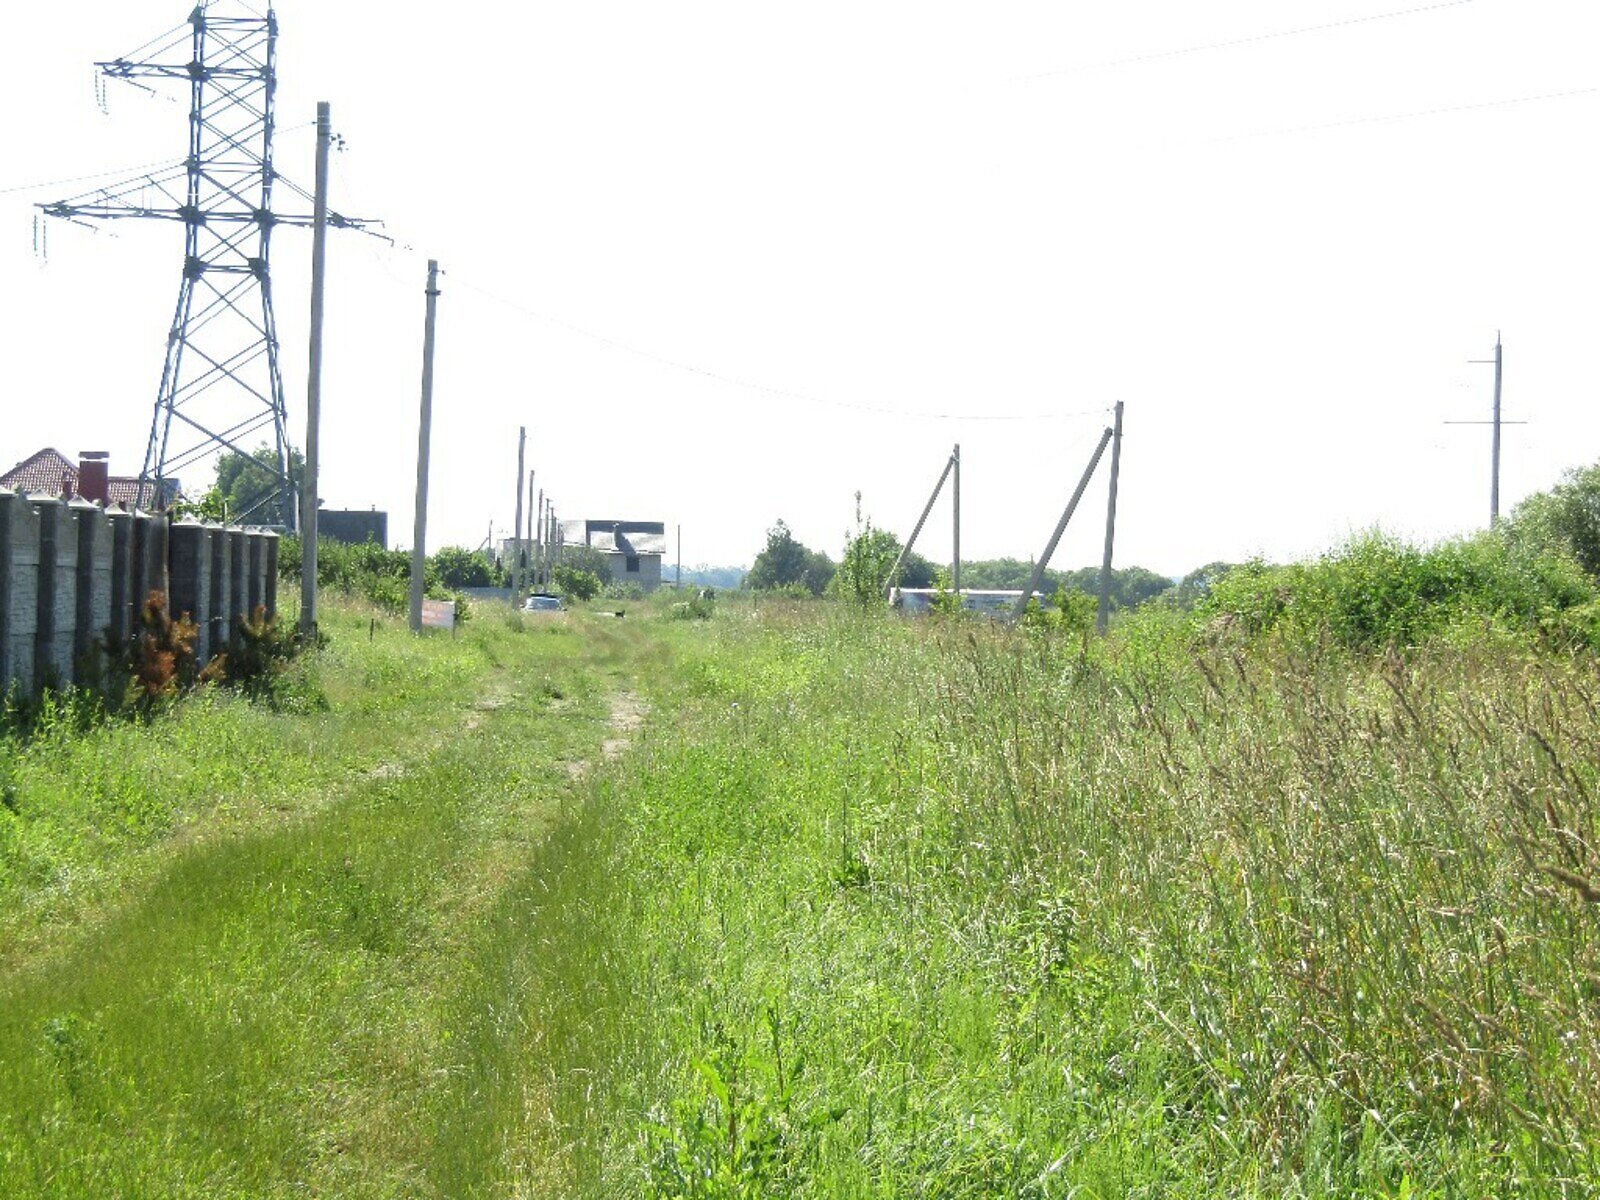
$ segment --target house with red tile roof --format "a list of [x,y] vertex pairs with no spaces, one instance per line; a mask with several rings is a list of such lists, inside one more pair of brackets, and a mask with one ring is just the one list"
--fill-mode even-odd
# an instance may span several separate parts
[[[106,462],[104,454],[84,454],[82,463],[76,464],[53,448],[45,448],[20,462],[0,477],[0,487],[42,495],[70,497],[83,494],[79,477],[87,475],[81,484],[95,490],[91,482],[94,475],[105,471]],[[153,484],[141,484],[137,477],[104,475],[106,486],[104,499],[107,504],[119,504],[130,510],[136,507],[150,510],[156,493]],[[179,495],[178,480],[166,479],[161,486],[166,502],[158,507],[163,510],[171,507]],[[102,499],[96,495],[90,495],[89,499]]]

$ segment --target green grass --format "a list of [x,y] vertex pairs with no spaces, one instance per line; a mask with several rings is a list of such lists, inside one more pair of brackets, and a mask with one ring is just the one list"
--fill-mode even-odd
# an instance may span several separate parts
[[[1600,669],[1592,656],[1493,629],[1378,655],[1222,635],[1165,611],[1126,619],[1104,643],[1064,630],[885,619],[823,604],[719,598],[709,620],[674,620],[667,604],[630,604],[625,621],[577,612],[539,621],[485,607],[459,638],[422,638],[335,606],[332,647],[316,669],[329,711],[279,714],[220,695],[187,702],[152,722],[7,744],[0,815],[0,1174],[7,1196],[1258,1197],[1593,1195],[1600,1114],[1599,741]],[[630,706],[650,713],[625,750],[607,717]]]
[[1,850],[5,977],[0,984],[0,1172],[6,1196],[484,1195],[527,1157],[513,1130],[528,1122],[529,1103],[489,1130],[475,1096],[508,1082],[481,1052],[502,1015],[478,1004],[484,942],[494,940],[496,907],[538,856],[572,786],[569,764],[598,758],[617,670],[633,662],[634,630],[619,625],[580,632],[566,620],[524,629],[486,619],[458,637],[414,640],[390,623],[369,632],[368,614],[330,611],[333,646],[320,666],[332,711],[284,716],[221,695],[189,701],[148,725],[115,725],[76,737],[46,735],[6,749],[12,798]]
[[572,936],[607,948],[609,1013],[574,997],[611,1047],[599,1055],[602,1101],[565,1094],[573,1128],[604,1129],[584,1160],[587,1194],[680,1196],[1579,1195],[1593,1192],[1597,1089],[1594,815],[1599,674],[1591,657],[1551,658],[1492,643],[1399,659],[1349,660],[1207,650],[1159,615],[1086,657],[1077,639],[854,619],[802,607],[720,615],[710,628],[680,627],[683,684],[674,729],[646,740],[630,783],[608,800],[617,830],[591,869],[602,929]]

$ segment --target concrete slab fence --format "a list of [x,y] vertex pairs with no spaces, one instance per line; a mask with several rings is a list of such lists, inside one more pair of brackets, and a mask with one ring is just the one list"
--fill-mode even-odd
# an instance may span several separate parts
[[40,497],[0,489],[0,696],[13,688],[32,695],[48,684],[70,684],[96,645],[126,641],[152,591],[166,595],[171,616],[187,615],[198,627],[196,655],[202,664],[226,647],[238,619],[250,616],[259,605],[276,615],[278,538],[271,529],[230,527],[71,500]]

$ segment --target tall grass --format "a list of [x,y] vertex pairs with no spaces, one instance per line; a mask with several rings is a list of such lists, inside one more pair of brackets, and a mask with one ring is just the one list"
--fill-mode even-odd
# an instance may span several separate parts
[[[1098,642],[1067,621],[1002,628],[954,617],[918,623],[818,603],[718,601],[712,620],[672,620],[669,605],[634,607],[627,619],[483,620],[459,639],[419,639],[335,604],[321,671],[330,709],[290,715],[211,695],[138,725],[44,731],[0,760],[0,1189],[17,1195],[789,1197],[1593,1196],[1600,1115],[1600,862],[1596,862],[1600,671],[1592,653],[1531,626],[1453,622],[1383,649],[1312,626],[1254,637],[1169,611],[1139,612]],[[654,708],[631,749],[604,753],[606,713],[624,689]]]
[[1210,644],[1168,614],[1129,624],[1101,650],[1072,639],[958,623],[926,628],[768,606],[679,630],[689,665],[675,733],[652,741],[612,813],[619,829],[590,875],[610,898],[590,900],[618,1007],[593,1017],[604,1042],[573,1128],[607,1128],[588,1161],[590,1194],[667,1196],[1591,1194],[1600,1116],[1595,831],[1600,673],[1590,655],[1559,656],[1495,638],[1378,658]]

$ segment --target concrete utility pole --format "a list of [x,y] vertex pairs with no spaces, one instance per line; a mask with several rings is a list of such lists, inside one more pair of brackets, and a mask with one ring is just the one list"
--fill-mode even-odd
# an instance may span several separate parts
[[425,326],[419,431],[415,520],[410,583],[410,628],[415,634],[421,631],[426,552],[426,522],[435,335],[437,300],[440,293],[437,285],[438,269],[437,260],[428,261]]
[[676,547],[675,590],[681,590],[681,524],[676,525]]
[[955,444],[952,455],[953,479],[953,543],[952,566],[952,589],[959,601],[961,553],[960,544],[961,521],[960,478],[960,445]]
[[1502,416],[1503,351],[1498,330],[1493,359],[1484,360],[1468,360],[1475,364],[1494,365],[1494,383],[1492,417],[1490,421],[1452,420],[1443,423],[1450,425],[1477,425],[1488,424],[1492,426],[1490,510],[1490,528],[1498,525],[1502,426],[1511,424],[1522,425],[1526,421],[1505,421]]
[[1042,555],[1036,564],[1028,587],[1019,599],[1013,616],[1018,619],[1023,615],[1031,598],[1041,585],[1045,571],[1061,537],[1094,472],[1103,453],[1114,432],[1112,428],[1107,426],[1077,486],[1067,504]]
[[546,499],[546,569],[553,588],[554,583],[553,572],[560,549],[558,538],[559,532],[553,498]]
[[317,136],[313,225],[310,328],[304,475],[301,490],[302,571],[300,629],[304,638],[313,639],[317,628],[319,436],[324,304],[325,259],[328,203],[328,168],[331,137],[331,110],[328,102],[318,102],[316,122]]
[[1113,553],[1123,420],[1123,403],[1119,401],[1115,405],[1106,530],[1104,550],[1099,582],[1099,599],[1096,625],[1099,634],[1106,633],[1109,621]]
[[516,483],[515,488],[515,531],[513,541],[513,562],[512,577],[513,605],[520,604],[522,590],[525,580],[524,533],[522,483],[524,477],[526,433],[525,427],[519,427],[519,438]]
[[[887,598],[895,586],[902,565],[910,554],[923,527],[946,481],[954,470],[959,470],[959,446],[957,446],[946,463],[932,492],[908,539],[894,563],[888,576],[882,585]],[[859,497],[858,499],[858,523],[859,521]]]
[[538,491],[538,500],[536,509],[537,517],[535,549],[535,584],[541,590],[547,590],[547,582],[545,578],[545,542],[544,511],[545,507],[544,492],[542,488]]
[[546,549],[546,571],[553,588],[554,583],[553,574],[556,557],[561,550],[559,534],[558,521],[552,498],[546,497],[546,522],[547,526]]
[[1492,451],[1491,504],[1491,528],[1497,525],[1499,517],[1499,499],[1502,411],[1501,401],[1502,393],[1503,358],[1501,340],[1498,331],[1494,355],[1494,383]]

